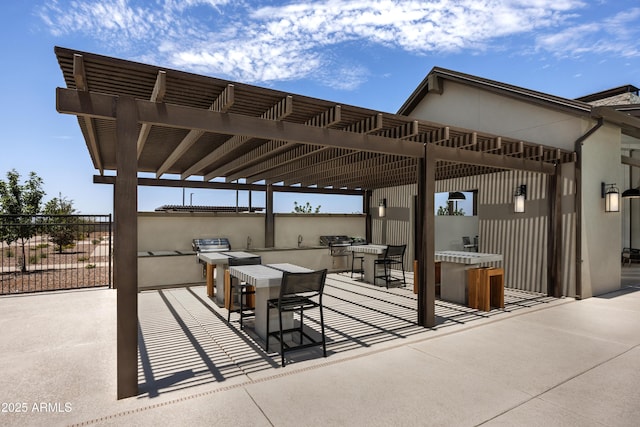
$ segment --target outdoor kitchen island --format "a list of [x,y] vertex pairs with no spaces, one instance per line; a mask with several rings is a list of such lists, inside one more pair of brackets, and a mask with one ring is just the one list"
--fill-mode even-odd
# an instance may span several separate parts
[[503,261],[503,256],[500,254],[491,254],[474,252],[458,251],[435,251],[435,261],[441,262],[441,284],[440,299],[466,305],[468,301],[467,294],[467,272],[470,268],[484,266],[488,264]]

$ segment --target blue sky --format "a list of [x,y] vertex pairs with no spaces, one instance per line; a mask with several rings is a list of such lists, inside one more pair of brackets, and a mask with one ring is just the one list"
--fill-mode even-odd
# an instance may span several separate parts
[[[45,180],[46,200],[62,194],[82,213],[103,213],[112,211],[112,186],[92,184],[93,167],[75,118],[55,112],[55,87],[64,85],[53,51],[55,45],[194,72],[388,112],[396,112],[433,66],[439,66],[564,97],[571,98],[626,84],[640,85],[640,3],[636,0],[435,0],[431,1],[355,0],[351,1],[111,0],[28,0],[2,2],[0,17],[3,60],[2,79],[0,176],[5,179],[7,170],[16,169],[24,178],[32,170]],[[360,198],[324,198],[297,194],[288,196],[276,194],[276,211],[291,212],[294,201],[322,206],[322,212],[353,212],[362,210]],[[163,204],[182,204],[182,190],[140,189],[139,210],[151,210]],[[196,204],[235,204],[236,193],[187,190],[186,199]],[[255,194],[253,204],[262,204],[264,199]],[[246,204],[247,194],[240,194],[240,204]]]

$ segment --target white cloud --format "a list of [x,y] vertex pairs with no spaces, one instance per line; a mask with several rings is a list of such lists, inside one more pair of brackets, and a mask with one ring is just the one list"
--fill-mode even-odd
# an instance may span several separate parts
[[[356,43],[366,46],[380,45],[419,54],[469,51],[475,53],[508,44],[511,37],[530,36],[536,32],[547,31],[536,40],[538,48],[560,55],[579,55],[593,52],[620,53],[626,43],[626,54],[637,54],[637,36],[636,23],[640,17],[640,9],[633,9],[602,21],[570,27],[578,13],[587,7],[585,2],[577,0],[329,0],[289,3],[278,6],[260,6],[273,1],[189,0],[54,0],[41,7],[40,15],[52,34],[60,37],[79,34],[99,40],[109,49],[127,56],[207,74],[220,75],[249,82],[266,82],[311,77],[341,88],[355,88],[370,75],[362,64],[353,64],[354,58],[336,61],[331,54]],[[346,62],[349,66],[337,65]]]
[[592,54],[611,54],[616,56],[629,57],[640,56],[640,47],[638,43],[640,36],[640,29],[637,24],[640,19],[640,8],[632,8],[611,17],[607,17],[601,21],[595,21],[567,28],[561,31],[550,34],[539,36],[537,42],[539,48],[549,51],[560,57],[579,57]]

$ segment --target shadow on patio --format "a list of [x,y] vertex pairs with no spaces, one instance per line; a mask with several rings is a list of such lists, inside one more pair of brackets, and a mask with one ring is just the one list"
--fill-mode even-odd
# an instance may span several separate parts
[[[245,327],[241,332],[236,316],[232,316],[231,326],[226,323],[227,312],[208,298],[204,286],[188,287],[142,292],[139,297],[139,388],[141,397],[155,397],[171,391],[207,384],[229,381],[228,385],[280,373],[286,373],[290,365],[293,369],[310,366],[302,363],[289,365],[282,371],[274,372],[280,365],[276,345],[272,345],[269,352],[264,351],[264,342],[254,334],[252,320],[245,321]],[[370,351],[392,341],[500,315],[504,313],[551,302],[554,298],[510,289],[505,289],[505,309],[485,312],[438,300],[436,304],[437,327],[426,329],[418,325],[416,296],[412,291],[412,279],[409,274],[407,287],[386,289],[350,279],[349,275],[345,273],[328,275],[324,293],[325,319],[328,357],[323,359],[320,348],[311,348],[287,354],[289,362],[306,362],[316,365],[358,356],[364,351]],[[305,319],[305,326],[319,330],[319,320],[314,316]]]

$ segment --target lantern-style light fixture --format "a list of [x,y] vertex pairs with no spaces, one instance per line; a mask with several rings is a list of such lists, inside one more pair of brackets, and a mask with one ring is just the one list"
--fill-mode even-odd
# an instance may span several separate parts
[[605,199],[605,212],[620,212],[620,196],[619,189],[615,185],[617,184],[607,184],[603,182],[601,184],[601,197]]
[[525,213],[525,203],[527,192],[527,186],[523,184],[518,186],[514,194],[514,213]]
[[381,219],[382,218],[386,216],[386,212],[387,202],[385,197],[384,199],[380,199],[378,207],[378,215]]

